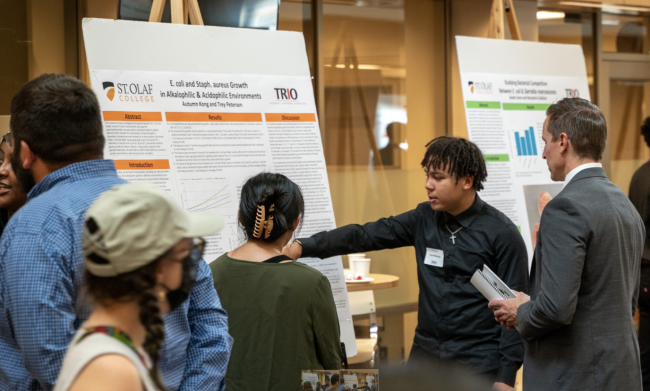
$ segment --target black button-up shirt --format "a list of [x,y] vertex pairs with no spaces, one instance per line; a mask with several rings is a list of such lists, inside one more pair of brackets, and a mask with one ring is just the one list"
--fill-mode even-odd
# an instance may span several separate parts
[[[469,209],[454,217],[445,212],[434,211],[428,202],[420,203],[416,209],[402,214],[362,225],[350,225],[302,239],[302,256],[325,258],[338,255],[410,246],[415,247],[419,285],[420,289],[418,319],[414,343],[433,356],[459,361],[479,372],[497,370],[497,381],[514,386],[516,374],[523,360],[523,343],[517,331],[509,331],[496,322],[486,299],[469,281],[475,271],[487,265],[512,289],[528,293],[528,256],[524,242],[516,226],[502,213],[477,197]],[[427,248],[444,251],[444,260],[442,267],[425,264]],[[451,232],[461,228],[455,235],[455,245],[451,238]]]

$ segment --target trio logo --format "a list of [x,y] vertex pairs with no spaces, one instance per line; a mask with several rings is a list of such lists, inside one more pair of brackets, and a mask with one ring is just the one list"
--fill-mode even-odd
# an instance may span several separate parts
[[571,98],[578,98],[580,97],[578,89],[565,89],[566,95],[566,97]]
[[110,101],[113,101],[115,94],[114,82],[103,82],[102,85],[107,97]]
[[274,89],[276,93],[276,99],[281,100],[297,100],[298,98],[298,93],[296,89],[292,88],[274,88]]

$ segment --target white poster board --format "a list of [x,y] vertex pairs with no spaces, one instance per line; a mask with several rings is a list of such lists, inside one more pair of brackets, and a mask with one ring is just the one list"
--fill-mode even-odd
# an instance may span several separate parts
[[316,373],[312,373],[302,372],[302,377],[303,383],[309,382],[314,390],[316,390],[316,388],[318,381],[318,374]]
[[[243,237],[237,226],[236,216],[241,188],[247,179],[262,171],[282,173],[302,187],[306,208],[300,235],[308,236],[321,231],[336,228],[308,64],[302,34],[290,32],[93,19],[83,19],[83,30],[92,87],[98,97],[103,116],[106,140],[105,157],[115,160],[119,176],[131,181],[152,182],[166,188],[187,211],[215,210],[225,217],[227,225],[219,234],[209,237],[205,257],[208,262],[243,243]],[[341,341],[345,343],[348,356],[356,356],[356,346],[341,257],[326,259],[300,259],[305,263],[321,271],[329,279],[337,306],[341,330]]]
[[542,132],[546,109],[553,103],[565,97],[579,97],[590,100],[590,96],[583,52],[580,46],[465,37],[458,36],[456,39],[462,87],[469,137],[483,151],[488,171],[488,178],[480,194],[481,198],[507,215],[520,230],[526,244],[531,262],[534,248],[534,240],[542,210],[546,203],[561,191],[563,183],[552,181],[545,161],[542,157],[543,147]]
[[345,385],[350,387],[350,389],[353,389],[354,385],[357,385],[357,389],[359,386],[359,382],[356,374],[346,374],[343,376],[345,383]]

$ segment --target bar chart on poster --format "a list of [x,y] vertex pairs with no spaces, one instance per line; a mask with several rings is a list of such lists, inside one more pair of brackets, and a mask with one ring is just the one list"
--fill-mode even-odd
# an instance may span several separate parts
[[[213,211],[223,216],[226,223],[222,231],[208,238],[204,259],[209,262],[244,243],[245,237],[238,225],[237,212],[241,189],[248,178],[265,171],[283,174],[301,187],[305,201],[305,212],[302,218],[301,236],[336,228],[311,79],[302,35],[297,33],[92,19],[84,19],[83,27],[92,87],[98,98],[103,115],[106,142],[105,157],[115,160],[119,176],[128,180],[152,182],[164,188],[189,213]],[[299,260],[317,269],[328,278],[337,307],[342,340],[350,357],[356,355],[356,344],[341,257],[327,259],[303,258]],[[140,47],[138,51],[122,51],[122,47]],[[222,52],[232,54],[223,58]]]
[[[580,97],[590,99],[584,56],[580,46],[464,37],[456,37],[461,81],[469,137],[483,152],[489,176],[480,195],[487,202],[507,215],[519,229],[524,239],[531,261],[540,217],[544,207],[562,188],[562,182],[552,182],[543,154],[544,146],[542,135],[546,112],[552,103],[565,97]],[[549,60],[555,58],[564,58],[562,62]]]

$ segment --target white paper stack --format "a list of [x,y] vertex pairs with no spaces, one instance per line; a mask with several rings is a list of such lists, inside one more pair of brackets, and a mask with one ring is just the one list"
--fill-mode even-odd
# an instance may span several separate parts
[[486,265],[483,266],[483,271],[477,269],[470,281],[489,301],[495,300],[515,298],[516,296],[512,290]]

